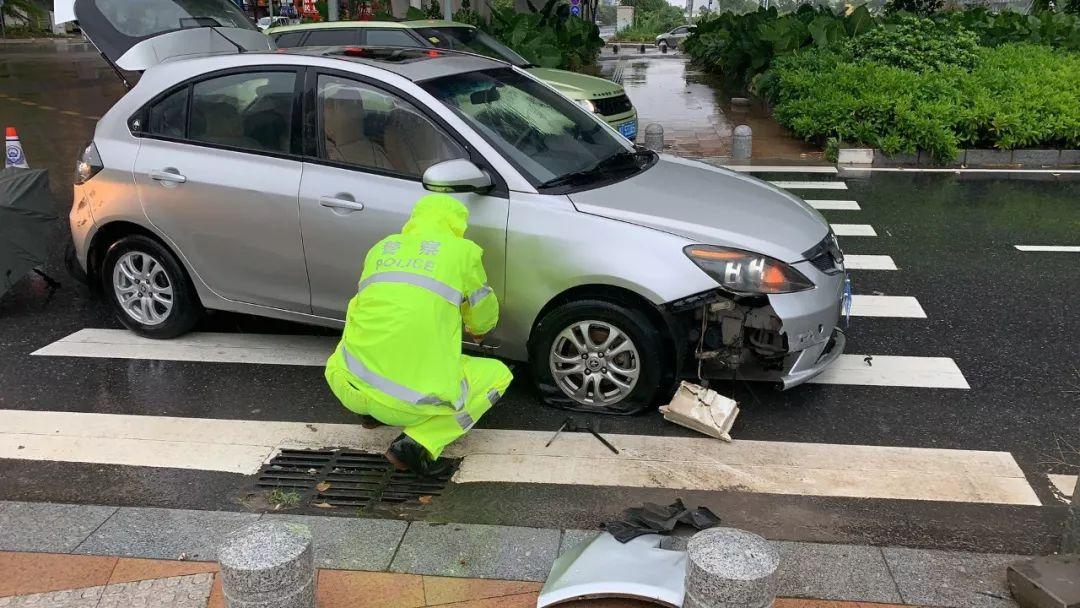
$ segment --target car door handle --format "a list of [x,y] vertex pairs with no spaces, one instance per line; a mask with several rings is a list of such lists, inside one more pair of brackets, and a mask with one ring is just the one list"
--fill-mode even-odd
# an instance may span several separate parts
[[149,176],[152,180],[164,182],[182,183],[186,183],[186,177],[178,172],[162,170],[154,170],[149,172]]
[[332,209],[337,209],[349,211],[362,211],[364,208],[364,204],[360,202],[342,198],[325,196],[318,199],[321,206]]

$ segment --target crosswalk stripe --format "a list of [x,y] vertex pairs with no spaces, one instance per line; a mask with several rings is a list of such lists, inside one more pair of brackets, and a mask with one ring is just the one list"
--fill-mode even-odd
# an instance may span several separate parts
[[852,295],[852,305],[851,312],[852,316],[865,317],[919,318],[926,318],[926,314],[916,298],[909,296],[889,296],[859,295]]
[[897,270],[897,267],[891,256],[885,255],[869,255],[847,254],[844,256],[845,266],[848,270]]
[[1032,245],[1016,245],[1015,248],[1020,251],[1029,252],[1080,252],[1080,246],[1054,246]]
[[722,166],[733,171],[749,173],[795,173],[818,174],[838,174],[838,169],[834,166],[812,165],[744,165],[731,164]]
[[830,224],[834,232],[837,236],[847,236],[852,237],[857,236],[872,237],[876,237],[877,233],[871,225],[867,224]]
[[95,329],[83,329],[31,353],[40,356],[62,356],[231,363],[323,366],[337,344],[338,337],[325,336],[212,333],[193,333],[169,340],[155,340],[141,337],[125,330]]
[[[281,335],[224,333],[194,333],[169,340],[156,340],[140,337],[126,330],[100,329],[83,329],[33,352],[34,356],[52,356],[197,362],[310,366],[323,366],[337,344],[337,338],[329,336]],[[870,296],[854,295],[852,303],[852,316],[913,318],[926,317],[916,298],[900,296]]]
[[805,202],[817,210],[850,210],[855,211],[860,210],[859,202],[852,200],[814,200],[806,199]]
[[894,356],[878,355],[843,354],[819,375],[812,379],[811,383],[826,384],[931,388],[970,389],[969,384],[952,358],[938,357]]
[[[1004,452],[735,440],[730,444],[708,438],[607,434],[606,438],[621,451],[615,455],[586,433],[563,433],[551,447],[544,447],[552,432],[476,429],[447,448],[445,455],[464,460],[454,479],[455,483],[500,482],[659,488],[679,490],[738,491],[800,495],[1038,505],[1038,500],[1011,454]],[[358,425],[209,419],[44,411],[0,410],[0,458],[94,463],[220,471],[250,475],[282,448],[346,447],[371,452],[383,452],[399,431],[390,426],[368,431]]]
[[847,183],[840,181],[785,181],[781,180],[775,181],[769,181],[774,185],[786,189],[811,189],[834,190],[848,190]]

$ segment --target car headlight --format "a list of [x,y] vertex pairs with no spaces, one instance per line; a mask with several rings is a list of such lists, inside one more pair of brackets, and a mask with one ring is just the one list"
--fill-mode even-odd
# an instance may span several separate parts
[[595,113],[596,109],[595,104],[589,100],[581,99],[583,100],[577,100],[577,103],[582,107],[591,113]]
[[798,292],[814,288],[814,284],[798,271],[782,261],[763,255],[743,250],[707,245],[691,245],[684,248],[684,253],[700,268],[725,288],[735,293],[754,294],[776,294]]

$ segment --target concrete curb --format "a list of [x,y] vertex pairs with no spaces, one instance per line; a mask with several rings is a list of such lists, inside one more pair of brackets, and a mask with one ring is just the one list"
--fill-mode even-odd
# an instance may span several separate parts
[[[313,535],[315,565],[320,568],[543,582],[558,553],[598,532],[504,526],[291,515],[0,501],[0,551],[57,553],[213,561],[220,541],[229,533],[263,519],[294,519],[310,526]],[[913,604],[961,608],[975,605],[1010,607],[1005,568],[1022,556],[798,542],[769,541],[781,555],[777,594],[781,597],[811,598],[822,600]]]
[[887,155],[882,150],[865,148],[845,148],[838,151],[838,164],[843,166],[854,165],[881,167],[931,167],[996,168],[1074,168],[1080,165],[1080,150],[1060,149],[1022,150],[973,149],[960,150],[953,162],[942,165],[933,160],[926,151],[909,155],[905,154]]

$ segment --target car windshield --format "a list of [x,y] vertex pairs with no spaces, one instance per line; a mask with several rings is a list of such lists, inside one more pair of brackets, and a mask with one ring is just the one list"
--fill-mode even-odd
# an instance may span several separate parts
[[472,52],[508,62],[519,67],[530,67],[530,62],[502,43],[477,28],[465,27],[432,27],[430,28],[418,28],[418,33],[433,45],[439,48]]
[[421,83],[424,88],[472,126],[539,190],[547,192],[561,192],[596,187],[641,171],[655,162],[655,153],[639,151],[593,116],[549,87],[511,68],[498,68],[443,77]]

